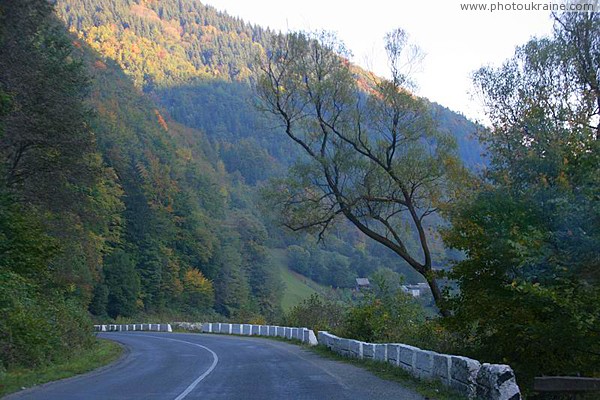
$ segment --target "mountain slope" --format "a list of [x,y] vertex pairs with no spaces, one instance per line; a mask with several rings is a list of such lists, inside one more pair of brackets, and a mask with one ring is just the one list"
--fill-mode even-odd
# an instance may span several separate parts
[[250,194],[229,177],[212,146],[202,133],[165,118],[149,98],[136,88],[116,63],[99,56],[80,42],[75,42],[93,74],[91,103],[97,114],[93,128],[96,133],[98,146],[106,163],[113,169],[124,192],[124,242],[114,244],[115,252],[106,258],[105,280],[98,283],[93,311],[98,314],[129,315],[139,311],[156,312],[165,309],[184,312],[211,312],[213,306],[226,316],[241,312],[273,316],[280,304],[277,273],[267,261],[264,245],[266,234],[261,222],[244,206],[253,202],[236,200]]
[[[70,29],[103,55],[116,61],[133,80],[136,86],[153,95],[175,120],[203,131],[211,138],[224,142],[237,142],[243,137],[252,150],[265,149],[278,163],[273,167],[267,158],[261,160],[270,168],[290,165],[290,153],[295,154],[293,146],[272,128],[274,124],[255,108],[253,94],[247,83],[254,81],[259,73],[258,58],[269,46],[273,32],[244,22],[194,0],[138,1],[126,0],[107,3],[97,0],[58,0],[57,10]],[[449,130],[457,139],[461,156],[470,164],[480,164],[482,149],[472,135],[476,127],[466,118],[433,103],[433,107],[439,116],[440,128]],[[251,165],[239,159],[237,163],[227,162],[228,171],[239,171],[243,176]]]

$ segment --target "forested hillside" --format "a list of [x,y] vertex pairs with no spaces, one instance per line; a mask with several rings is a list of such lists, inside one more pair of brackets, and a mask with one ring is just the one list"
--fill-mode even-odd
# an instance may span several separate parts
[[16,3],[1,2],[0,11],[0,206],[0,372],[15,366],[36,366],[56,362],[89,347],[93,341],[88,328],[91,322],[86,310],[95,292],[94,287],[102,278],[102,260],[122,238],[122,189],[116,181],[115,171],[103,162],[90,126],[93,117],[86,102],[89,81],[85,67],[78,58],[72,57],[71,41],[47,2],[25,1]]
[[[144,92],[153,94],[155,99],[167,110],[172,118],[188,126],[200,129],[212,139],[224,143],[223,157],[228,171],[239,171],[249,183],[254,184],[257,179],[264,178],[281,166],[289,166],[293,160],[289,153],[295,149],[256,108],[252,93],[247,83],[255,81],[259,72],[258,57],[269,47],[273,32],[229,16],[199,2],[190,0],[174,1],[120,1],[107,3],[97,0],[59,0],[56,7],[70,30],[78,35],[104,56],[117,61],[122,68]],[[472,136],[475,127],[468,120],[436,104],[432,104],[433,113],[439,114],[440,128],[450,130],[457,139],[461,155],[471,164],[482,163],[481,149]],[[236,143],[233,148],[227,144]]]
[[[124,240],[117,253],[111,255],[106,270],[111,279],[98,287],[98,313],[102,314],[103,294],[109,292],[108,306],[113,305],[111,281],[122,287],[116,291],[125,295],[121,308],[107,310],[111,316],[135,314],[136,310],[157,311],[165,308],[191,312],[210,312],[214,303],[216,310],[228,316],[243,311],[272,317],[277,311],[280,293],[279,286],[267,259],[265,249],[266,231],[250,207],[249,194],[228,176],[211,145],[202,133],[165,119],[157,108],[131,84],[130,79],[108,60],[100,60],[93,51],[87,50],[85,56],[94,72],[93,79],[92,104],[97,113],[94,127],[98,137],[98,146],[107,162],[116,172],[124,193]],[[139,292],[131,291],[136,274],[140,279]]]
[[[18,215],[31,215],[23,220],[24,235],[38,234],[41,247],[35,249],[41,260],[31,261],[32,255],[23,254],[27,249],[16,251],[3,241],[8,253],[24,258],[20,261],[2,259],[15,270],[24,262],[49,262],[52,278],[98,317],[130,316],[142,312],[152,313],[167,310],[199,314],[217,311],[227,316],[242,314],[274,318],[280,307],[281,285],[267,258],[265,245],[267,233],[252,207],[251,195],[235,177],[229,177],[212,146],[201,133],[172,122],[167,123],[152,101],[143,95],[115,63],[98,55],[84,43],[67,37],[58,21],[52,21],[49,46],[50,56],[37,54],[45,49],[36,42],[38,36],[45,38],[44,23],[27,19],[27,7],[7,8],[3,40],[3,91],[4,131],[2,147],[5,158],[3,180],[7,207]],[[7,221],[5,237],[12,238],[17,232]],[[27,6],[36,11],[44,7],[31,1]],[[41,20],[54,18],[46,14]]]

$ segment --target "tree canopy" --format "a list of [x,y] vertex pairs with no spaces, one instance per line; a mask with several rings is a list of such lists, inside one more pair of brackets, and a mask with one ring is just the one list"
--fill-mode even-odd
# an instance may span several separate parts
[[480,184],[481,189],[462,201],[450,214],[452,226],[446,237],[447,243],[465,252],[467,258],[455,265],[452,275],[460,286],[449,304],[454,316],[448,322],[465,337],[467,345],[475,355],[509,363],[519,371],[525,384],[534,376],[542,374],[590,375],[598,373],[600,342],[600,245],[600,146],[600,79],[600,17],[594,13],[568,13],[556,16],[553,37],[532,40],[517,49],[514,57],[498,68],[482,68],[475,73],[474,81],[484,100],[493,127],[481,135],[489,150],[490,165]]

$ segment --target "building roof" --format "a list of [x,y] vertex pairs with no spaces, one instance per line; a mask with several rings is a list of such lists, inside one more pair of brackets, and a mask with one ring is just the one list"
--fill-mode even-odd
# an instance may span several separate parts
[[370,286],[370,282],[369,282],[368,278],[356,278],[356,282],[358,286]]

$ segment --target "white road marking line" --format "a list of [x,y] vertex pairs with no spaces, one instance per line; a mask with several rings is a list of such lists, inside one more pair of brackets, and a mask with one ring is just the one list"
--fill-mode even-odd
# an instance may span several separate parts
[[219,359],[217,355],[214,351],[207,347],[202,345],[190,342],[181,340],[162,337],[153,336],[149,335],[142,335],[145,337],[149,337],[159,339],[172,341],[179,342],[199,347],[211,353],[213,357],[213,362],[209,368],[188,386],[182,393],[177,396],[174,400],[182,400],[205,378],[213,371],[218,363]]

